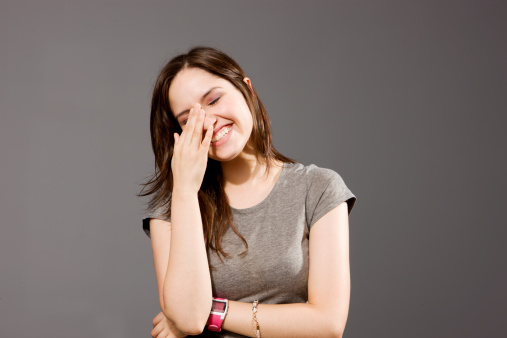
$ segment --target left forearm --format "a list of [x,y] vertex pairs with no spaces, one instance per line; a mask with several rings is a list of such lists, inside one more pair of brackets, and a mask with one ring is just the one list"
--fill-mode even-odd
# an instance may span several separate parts
[[[285,304],[260,304],[257,305],[258,310],[256,315],[259,323],[261,336],[263,338],[275,337],[280,338],[288,337],[292,338],[305,337],[341,337],[341,328],[332,317],[330,313],[323,310],[312,304],[305,303]],[[252,327],[252,303],[248,303],[233,301],[229,301],[229,309],[226,318],[222,325],[223,329],[244,335],[250,337],[255,337],[254,331]]]

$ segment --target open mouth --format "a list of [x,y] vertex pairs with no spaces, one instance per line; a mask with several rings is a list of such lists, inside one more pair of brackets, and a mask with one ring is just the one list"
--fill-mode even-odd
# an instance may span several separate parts
[[218,132],[217,132],[213,138],[212,137],[211,143],[215,143],[220,141],[221,140],[229,133],[232,128],[232,123],[231,125],[225,126]]

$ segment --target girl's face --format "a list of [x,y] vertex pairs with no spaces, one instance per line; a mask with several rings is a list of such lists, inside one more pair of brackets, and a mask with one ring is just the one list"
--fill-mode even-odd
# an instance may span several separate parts
[[[251,112],[241,92],[228,81],[199,68],[186,68],[179,72],[172,81],[169,90],[169,100],[172,111],[183,131],[190,110],[196,103],[200,103],[202,108],[205,112],[205,120],[203,128],[203,137],[209,125],[213,124],[213,137],[208,154],[210,158],[220,161],[229,161],[242,153],[252,133],[253,121]],[[250,81],[246,76],[244,80],[251,87]],[[222,134],[229,129],[226,135]]]

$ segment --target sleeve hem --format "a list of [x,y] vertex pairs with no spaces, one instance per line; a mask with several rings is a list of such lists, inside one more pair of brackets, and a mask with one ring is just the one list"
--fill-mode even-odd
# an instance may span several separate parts
[[348,193],[344,196],[344,200],[343,198],[338,201],[334,203],[330,204],[325,212],[317,218],[313,220],[309,226],[310,231],[314,224],[318,222],[318,220],[335,208],[344,202],[347,202],[348,210],[348,214],[349,216],[351,212],[356,200],[357,199],[355,195],[351,193]]
[[142,223],[144,232],[145,232],[147,236],[151,239],[150,230],[150,221],[151,217],[145,217],[147,218],[143,218]]

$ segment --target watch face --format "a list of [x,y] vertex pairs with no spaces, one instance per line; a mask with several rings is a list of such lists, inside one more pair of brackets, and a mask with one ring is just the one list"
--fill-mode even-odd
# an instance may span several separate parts
[[214,300],[212,304],[212,311],[220,313],[224,313],[225,311],[225,302],[217,301]]

